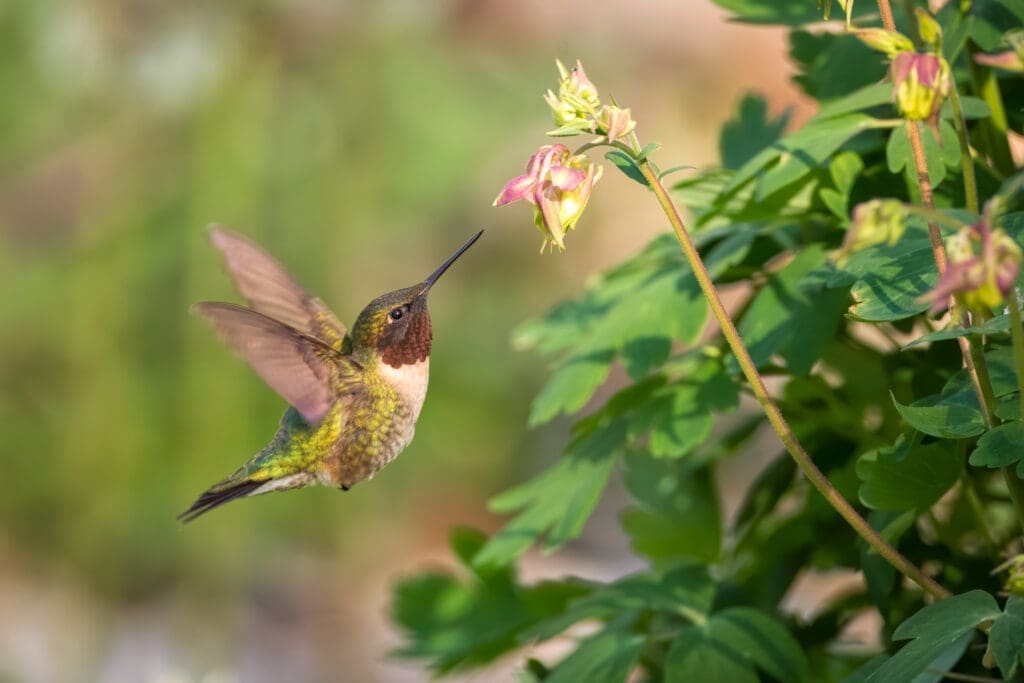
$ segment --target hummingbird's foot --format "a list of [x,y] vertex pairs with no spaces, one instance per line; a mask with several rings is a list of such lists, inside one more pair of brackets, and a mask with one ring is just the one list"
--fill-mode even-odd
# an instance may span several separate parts
[[349,491],[351,487],[349,485],[345,485],[343,484],[339,487],[344,491]]

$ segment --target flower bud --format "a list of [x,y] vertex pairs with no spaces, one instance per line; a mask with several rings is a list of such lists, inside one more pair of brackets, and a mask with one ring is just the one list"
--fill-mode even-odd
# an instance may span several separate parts
[[912,41],[901,33],[878,28],[866,28],[852,31],[854,35],[871,48],[884,53],[891,58],[902,52],[911,52],[915,49]]
[[596,120],[596,132],[601,133],[611,142],[630,133],[635,129],[636,123],[631,117],[630,108],[623,109],[616,106],[606,105],[600,111]]
[[941,45],[942,35],[942,28],[926,9],[919,7],[914,10],[917,18],[919,35],[922,41],[927,45],[933,48],[937,48]]
[[843,244],[836,254],[836,262],[840,265],[855,252],[881,243],[895,244],[905,231],[905,211],[901,202],[889,199],[875,199],[857,205],[854,209],[851,222],[848,228]]
[[544,99],[552,110],[554,120],[559,132],[565,135],[573,135],[595,130],[595,116],[600,104],[597,89],[588,79],[579,60],[570,71],[560,61],[555,60],[560,76],[558,95],[549,89]]
[[949,65],[940,56],[910,52],[901,52],[892,59],[890,71],[894,86],[894,95],[900,110],[905,118],[912,120],[922,120],[932,118],[938,111],[951,89],[952,85]]

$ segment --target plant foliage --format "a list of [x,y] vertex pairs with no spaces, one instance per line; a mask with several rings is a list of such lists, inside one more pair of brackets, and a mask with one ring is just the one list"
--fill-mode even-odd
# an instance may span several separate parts
[[[814,117],[794,130],[787,114],[772,116],[760,94],[744,94],[720,138],[721,163],[675,183],[672,196],[692,212],[690,231],[714,281],[743,295],[732,309],[740,333],[798,438],[838,491],[914,564],[925,569],[954,596],[933,602],[863,542],[804,480],[777,441],[772,441],[736,512],[725,515],[716,484],[721,463],[746,449],[765,424],[761,414],[741,406],[744,378],[721,336],[706,337],[708,306],[674,237],[666,234],[596,279],[584,294],[519,327],[516,344],[551,359],[551,373],[529,413],[532,427],[569,415],[576,420],[565,453],[548,469],[492,499],[491,510],[511,517],[491,538],[463,530],[452,537],[463,570],[413,576],[395,587],[394,619],[407,637],[401,654],[426,659],[437,673],[474,667],[548,640],[568,638],[572,646],[560,659],[526,659],[520,681],[548,681],[938,681],[945,672],[1019,681],[1024,657],[1023,581],[992,571],[1020,547],[1021,522],[1011,479],[1024,476],[1024,428],[1008,318],[1002,309],[960,325],[930,313],[924,296],[939,280],[925,215],[909,217],[900,236],[835,259],[857,205],[878,198],[918,205],[922,199],[907,129],[895,110],[885,60],[847,33],[821,28],[814,1],[718,0],[740,22],[788,25],[797,84],[820,104]],[[1000,225],[1019,243],[1024,225],[1007,144],[1007,131],[1021,134],[1024,80],[1012,73],[991,71],[972,60],[974,53],[1004,49],[1003,35],[1024,22],[1024,9],[1005,2],[947,2],[937,15],[967,124],[981,203],[998,196],[1006,210]],[[645,570],[605,584],[572,577],[525,585],[515,574],[516,559],[536,544],[551,553],[577,537],[608,486],[622,487],[627,495],[620,522]],[[966,209],[963,162],[949,104],[921,132],[942,231],[980,219]],[[855,589],[823,596],[809,616],[797,616],[786,606],[801,576],[841,569],[864,577]],[[993,419],[986,416],[957,345],[962,338],[976,345],[996,402]],[[878,642],[851,642],[847,628],[866,613],[879,620]],[[614,151],[608,158],[632,179],[648,184],[629,155]],[[858,3],[849,20],[875,21],[873,3]]]

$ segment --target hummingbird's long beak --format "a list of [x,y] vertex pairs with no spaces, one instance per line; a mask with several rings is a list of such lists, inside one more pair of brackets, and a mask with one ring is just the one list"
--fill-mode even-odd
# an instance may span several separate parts
[[421,295],[425,295],[440,276],[466,251],[477,241],[484,231],[482,229],[474,235],[453,254],[424,281]]

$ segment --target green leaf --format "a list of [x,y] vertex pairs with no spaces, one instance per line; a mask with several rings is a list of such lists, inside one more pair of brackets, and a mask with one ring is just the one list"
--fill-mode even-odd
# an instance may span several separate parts
[[645,573],[634,574],[609,584],[606,590],[595,591],[576,605],[598,605],[606,609],[608,614],[623,610],[646,610],[677,614],[681,611],[690,611],[705,615],[710,612],[715,594],[715,585],[706,567],[701,566],[677,567],[660,575]]
[[[961,105],[963,116],[966,120],[983,119],[991,117],[991,109],[985,101],[977,97],[961,95]],[[945,119],[953,119],[952,103],[948,99],[943,105],[941,111],[941,117]]]
[[849,218],[849,197],[857,178],[864,168],[864,163],[859,155],[851,151],[844,151],[835,156],[830,165],[830,174],[835,188],[825,188],[820,191],[821,198],[832,213],[845,223]]
[[828,158],[844,143],[855,135],[877,125],[876,120],[857,111],[829,118],[815,117],[801,128],[758,153],[736,171],[723,193],[730,194],[757,176],[761,176],[757,186],[755,198],[759,200],[805,176],[813,168]]
[[970,464],[975,466],[995,468],[1008,466],[1018,462],[1024,457],[1024,425],[1019,420],[998,425],[987,432],[978,440],[976,448],[971,454],[969,460]]
[[809,665],[796,640],[779,624],[755,609],[743,607],[733,607],[714,614],[704,623],[684,628],[671,643],[665,662],[666,682],[700,681],[708,683],[758,682],[755,668],[762,670],[777,680],[798,682],[809,679]]
[[[930,181],[936,187],[945,179],[947,166],[955,167],[959,165],[959,146],[955,131],[949,121],[942,121],[940,125],[941,141],[937,139],[933,131],[926,127],[920,127],[920,135]],[[886,157],[889,170],[894,174],[901,174],[903,169],[916,169],[906,125],[901,125],[892,130],[886,150]]]
[[[997,346],[986,351],[984,355],[991,385],[995,396],[999,398],[1018,392],[1019,388],[1011,346]],[[942,390],[942,396],[947,397],[959,394],[973,395],[973,385],[969,374],[965,369],[961,369],[950,378]],[[977,406],[976,400],[970,404]],[[949,402],[944,397],[943,402]]]
[[871,451],[861,456],[857,462],[856,473],[863,482],[859,491],[859,497],[862,503],[870,508],[884,510],[923,510],[928,508],[953,486],[962,471],[961,457],[948,442],[934,442],[923,446],[901,436],[893,446]]
[[963,328],[952,327],[927,334],[912,341],[902,347],[905,350],[927,343],[959,338],[965,336],[989,336],[1009,332],[1010,326],[1008,314],[1002,314],[984,322],[980,325]]
[[548,470],[529,481],[492,498],[490,505],[492,510],[502,513],[518,510],[518,514],[484,546],[474,559],[474,566],[506,565],[529,547],[543,534],[548,534],[545,546],[545,551],[552,551],[579,534],[597,503],[605,487],[617,454],[625,437],[625,424],[621,421],[613,421],[579,437],[570,445],[565,455]]
[[[429,660],[431,669],[439,673],[482,665],[519,646],[519,633],[564,611],[571,600],[586,594],[590,589],[578,581],[543,582],[530,587],[518,586],[511,571],[504,569],[476,574],[475,580],[459,581],[449,574],[430,572],[396,583],[392,603],[392,619],[403,629],[405,642],[396,652],[401,656]],[[452,534],[452,546],[460,558],[471,556],[483,543],[484,535],[474,530],[459,529]]]
[[540,425],[552,419],[562,412],[573,413],[582,408],[607,377],[613,357],[613,351],[595,352],[572,356],[553,372],[546,383],[532,403],[528,422],[531,427]]
[[900,320],[920,313],[928,308],[929,304],[920,298],[935,287],[938,277],[930,242],[926,231],[922,225],[911,225],[895,245],[881,244],[854,253],[840,272],[854,276],[856,280],[851,288],[854,304],[849,315],[854,319],[869,322],[878,322]]
[[626,487],[636,503],[622,512],[622,524],[631,541],[633,550],[656,563],[666,564],[687,561],[713,562],[718,559],[721,547],[722,529],[720,506],[709,467],[689,472],[684,461],[657,460],[642,454],[628,454],[626,458]]
[[1024,599],[1016,596],[1010,596],[1007,602],[1003,613],[993,622],[989,635],[989,648],[1005,680],[1011,680],[1024,661]]
[[690,683],[694,681],[705,683],[758,683],[759,679],[753,666],[728,644],[715,639],[706,629],[696,625],[684,628],[671,643],[665,661],[665,683]]
[[724,168],[737,169],[750,159],[758,152],[778,140],[789,121],[788,111],[772,121],[767,116],[767,103],[761,95],[747,94],[740,100],[735,118],[722,125],[719,141],[720,158]]
[[[878,83],[885,74],[884,56],[872,50],[854,36],[818,31],[795,30],[790,32],[790,56],[800,72],[792,78],[809,96],[820,101],[826,101]],[[891,97],[891,85],[888,91]]]
[[919,402],[913,405],[901,405],[893,396],[893,402],[900,415],[913,427],[924,434],[949,439],[965,438],[978,435],[985,431],[984,419],[980,411],[975,407],[953,403],[942,403],[934,405],[923,405]]
[[892,85],[887,83],[872,83],[850,93],[839,97],[822,102],[815,119],[829,118],[844,115],[848,113],[861,111],[889,103],[892,98]]
[[637,573],[604,585],[592,585],[590,592],[570,604],[563,612],[537,624],[523,633],[524,642],[547,640],[557,636],[577,622],[588,619],[611,620],[624,613],[658,612],[675,617],[683,614],[698,620],[710,612],[715,593],[715,585],[704,566],[676,567],[663,574]]
[[583,681],[598,683],[621,683],[626,680],[636,663],[645,644],[645,637],[614,626],[610,626],[582,641],[578,647],[555,667],[544,680],[547,683],[577,683]]
[[612,163],[625,175],[629,178],[644,186],[648,186],[648,182],[632,157],[620,150],[616,149],[605,153],[605,158]]
[[[878,127],[878,120],[861,113],[851,113],[837,117],[824,119],[813,119],[796,132],[786,137],[772,147],[777,153],[778,163],[767,170],[756,184],[755,200],[762,200],[783,188],[802,179],[827,160],[846,142],[863,131]],[[741,178],[746,167],[736,174]]]
[[[816,3],[803,0],[714,0],[715,4],[731,12],[730,20],[748,23],[761,24],[777,24],[793,26],[809,23],[819,22],[822,18],[821,11]],[[858,6],[855,16],[863,14],[864,10]]]
[[[847,308],[848,294],[844,287],[829,288],[818,278],[807,276],[826,261],[825,249],[820,245],[811,245],[799,252],[793,260],[778,272],[773,274],[766,285],[760,289],[741,319],[738,328],[756,365],[761,368],[776,354],[781,353],[786,357],[787,367],[793,374],[804,374],[816,362]],[[738,365],[731,355],[727,365],[736,372]]]
[[896,630],[893,636],[895,640],[913,639],[867,678],[868,683],[903,683],[924,672],[931,662],[940,657],[951,648],[958,646],[961,638],[969,636],[971,631],[984,621],[996,618],[1001,613],[993,597],[984,591],[976,590],[938,601],[925,607],[905,621]]
[[809,679],[809,665],[797,641],[784,627],[758,610],[747,607],[733,607],[722,610],[713,615],[707,624],[707,631],[713,639],[727,644],[745,660],[779,681],[803,681]]

